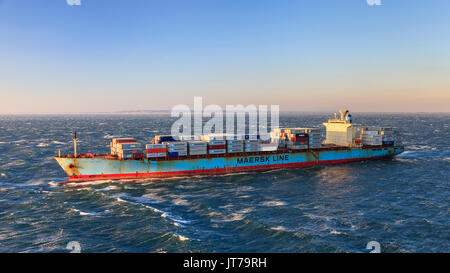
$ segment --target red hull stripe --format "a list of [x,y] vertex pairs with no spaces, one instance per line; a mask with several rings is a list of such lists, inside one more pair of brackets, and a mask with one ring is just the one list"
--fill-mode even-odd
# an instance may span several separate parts
[[298,168],[316,165],[320,165],[342,163],[388,158],[392,156],[383,156],[381,157],[359,158],[335,160],[329,160],[316,162],[308,162],[288,163],[267,165],[224,168],[200,170],[184,171],[163,172],[151,173],[139,173],[117,174],[86,175],[69,176],[69,182],[80,182],[92,180],[102,180],[114,178],[121,179],[151,178],[160,177],[170,177],[207,174],[220,174],[244,171],[259,171],[284,168]]

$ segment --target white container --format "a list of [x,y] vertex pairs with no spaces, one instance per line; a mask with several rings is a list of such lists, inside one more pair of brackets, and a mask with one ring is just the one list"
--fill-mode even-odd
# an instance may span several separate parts
[[192,147],[207,147],[207,145],[208,143],[204,141],[189,141],[187,142],[189,147],[191,148]]
[[208,142],[208,145],[225,145],[227,144],[226,140],[212,140]]
[[227,140],[227,145],[235,145],[233,144],[240,145],[241,145],[245,142],[242,140]]
[[226,149],[216,149],[212,150],[209,150],[209,154],[224,154],[226,153]]
[[207,154],[207,151],[205,150],[203,151],[189,151],[189,155],[203,155]]
[[117,146],[117,148],[124,150],[137,149],[141,148],[141,144],[139,143],[118,143]]
[[146,144],[146,149],[165,149],[166,147],[166,145],[164,144]]
[[183,147],[187,147],[187,142],[164,142],[162,143],[168,147],[175,148]]
[[380,135],[363,135],[362,138],[362,144],[367,145],[372,145],[376,146],[378,145],[382,145],[382,136]]
[[164,157],[168,154],[164,153],[150,153],[146,154],[147,156],[147,158],[153,158],[160,157]]

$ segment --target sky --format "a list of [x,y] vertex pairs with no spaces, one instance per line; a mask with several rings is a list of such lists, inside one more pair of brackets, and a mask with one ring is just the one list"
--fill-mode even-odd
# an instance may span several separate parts
[[148,110],[169,110],[177,104],[193,105],[194,96],[202,96],[204,104],[280,105],[280,111],[335,111],[342,108],[363,112],[450,112],[450,0],[381,0],[381,5],[369,5],[365,0],[81,0],[81,5],[68,5],[67,0],[0,0],[0,114],[69,113],[104,112]]

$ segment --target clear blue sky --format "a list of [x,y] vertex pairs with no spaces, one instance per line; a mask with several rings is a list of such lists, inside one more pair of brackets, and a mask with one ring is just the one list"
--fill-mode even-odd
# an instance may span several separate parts
[[341,106],[356,111],[450,111],[450,0],[382,0],[382,6],[370,6],[363,0],[155,0],[81,0],[81,6],[69,6],[65,0],[0,0],[0,113],[30,113],[87,112],[156,109],[170,109],[177,104],[193,105],[193,96],[203,96],[205,104],[279,104],[281,110],[317,110],[334,111]]

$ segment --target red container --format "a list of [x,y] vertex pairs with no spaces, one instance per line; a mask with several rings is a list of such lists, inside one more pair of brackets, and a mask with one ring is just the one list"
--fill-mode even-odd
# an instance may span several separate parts
[[132,143],[136,142],[136,139],[132,138],[125,138],[121,139],[114,139],[113,141],[116,143]]
[[226,149],[226,145],[209,145],[208,147],[210,150],[221,149]]
[[158,149],[146,149],[146,152],[147,154],[152,153],[166,153],[166,149],[165,148],[162,148]]
[[133,159],[141,159],[145,156],[144,155],[143,153],[133,153]]
[[292,143],[293,142],[297,142],[306,141],[306,142],[310,140],[309,139],[308,137],[299,137],[295,138],[291,138]]

